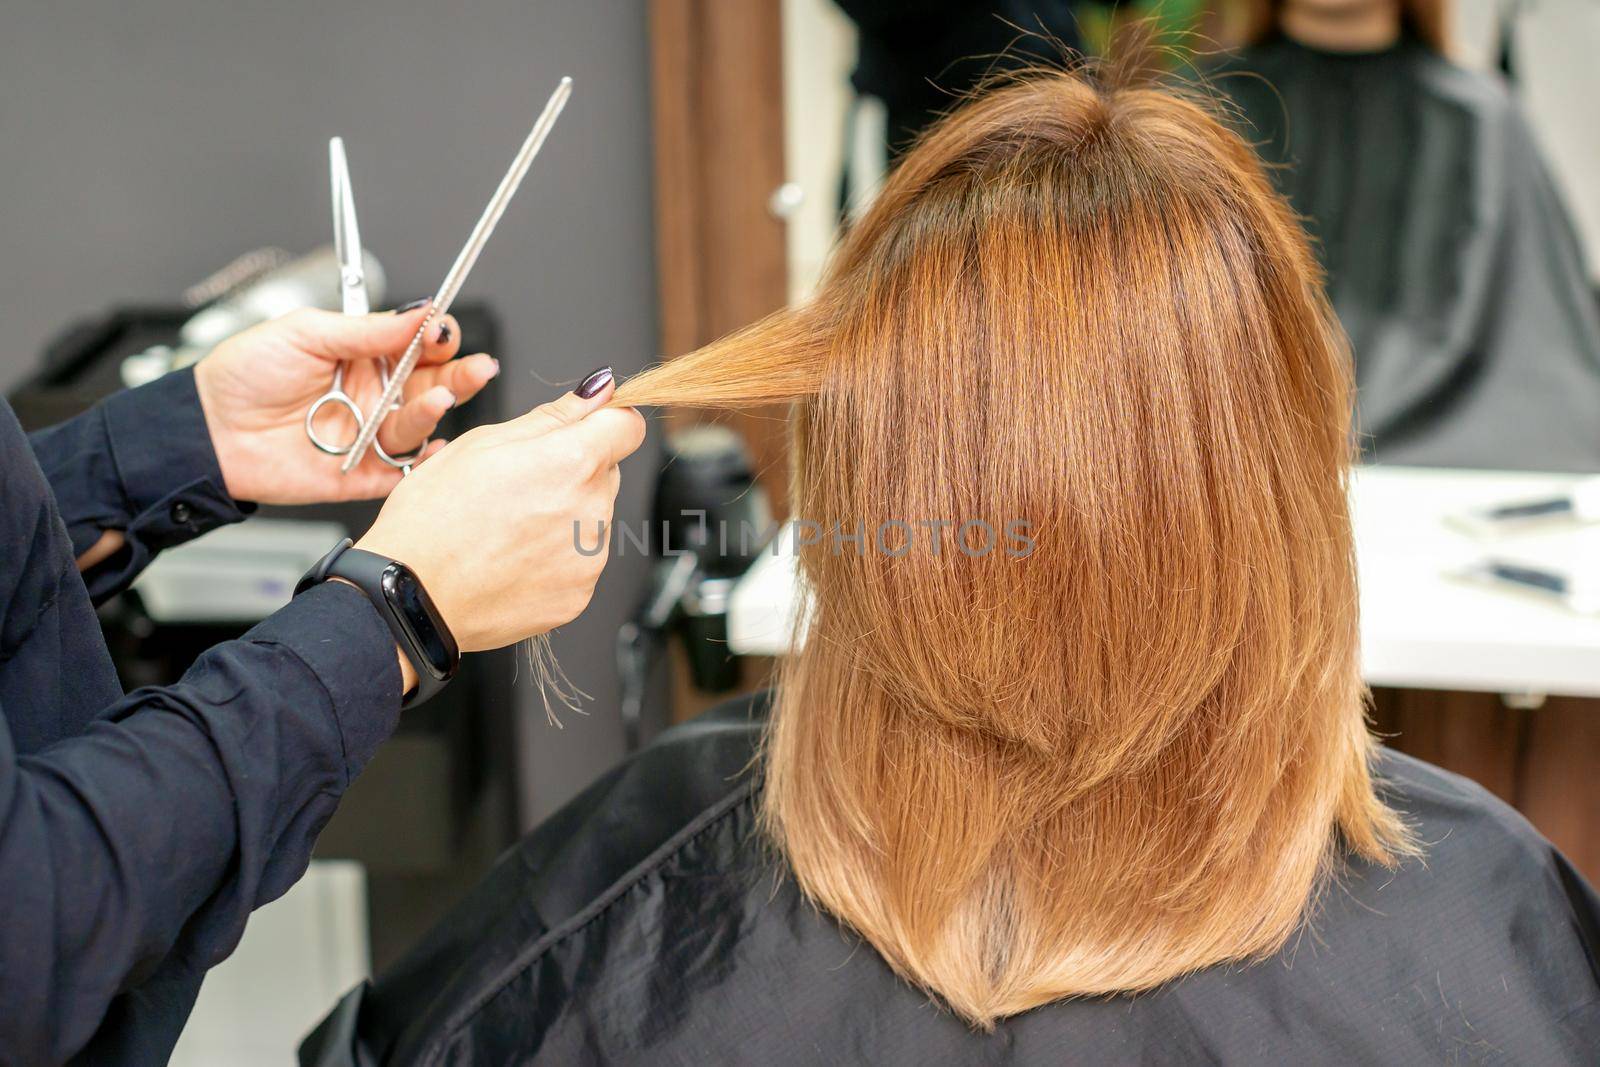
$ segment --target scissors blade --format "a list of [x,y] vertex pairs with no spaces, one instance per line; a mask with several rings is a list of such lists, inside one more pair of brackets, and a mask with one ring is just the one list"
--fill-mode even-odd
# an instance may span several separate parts
[[420,356],[424,337],[447,312],[476,262],[483,248],[538,153],[571,94],[572,78],[564,77],[549,99],[433,299],[423,324],[414,336],[394,370],[377,406],[366,420],[342,467],[346,474],[359,463],[374,440],[383,419],[397,401]]
[[329,152],[335,247],[341,273],[342,310],[346,315],[364,315],[371,311],[365,278],[363,252],[360,239],[346,155],[342,138],[337,136],[330,139]]

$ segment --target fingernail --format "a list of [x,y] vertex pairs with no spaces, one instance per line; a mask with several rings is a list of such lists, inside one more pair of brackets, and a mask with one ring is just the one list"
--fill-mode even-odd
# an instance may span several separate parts
[[429,303],[429,298],[421,298],[408,302],[394,309],[394,314],[404,314],[422,307]]
[[442,323],[439,328],[438,333],[437,340],[439,344],[444,344],[448,342],[452,335],[450,327],[447,323]]
[[586,376],[576,389],[576,393],[580,398],[591,399],[604,389],[606,385],[612,381],[614,376],[611,367],[603,367],[592,372]]
[[498,376],[501,369],[498,359],[490,356],[491,372],[488,378],[492,379]]

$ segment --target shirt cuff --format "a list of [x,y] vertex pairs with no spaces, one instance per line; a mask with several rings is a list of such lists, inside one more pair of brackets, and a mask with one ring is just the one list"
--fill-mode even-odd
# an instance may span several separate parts
[[291,603],[249,631],[243,640],[277,644],[290,650],[314,673],[329,696],[341,736],[347,781],[353,779],[399,723],[402,683],[394,637],[375,606],[360,590],[340,582],[324,582],[295,597]]
[[151,553],[188,541],[219,526],[238,521],[255,510],[254,504],[236,502],[228,495],[201,406],[192,367],[167,374],[152,383],[110,396],[102,405],[110,449],[126,503],[128,540],[147,546]]

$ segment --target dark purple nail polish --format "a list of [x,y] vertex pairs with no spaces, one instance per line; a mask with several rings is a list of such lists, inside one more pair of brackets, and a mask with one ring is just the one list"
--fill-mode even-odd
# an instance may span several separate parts
[[603,367],[590,373],[578,386],[575,391],[578,396],[585,399],[591,399],[604,389],[606,385],[612,381],[614,377],[611,367]]
[[438,344],[446,344],[451,339],[452,333],[448,324],[441,324],[438,333]]
[[394,309],[394,314],[404,314],[422,307],[429,302],[428,298],[420,298],[408,302]]

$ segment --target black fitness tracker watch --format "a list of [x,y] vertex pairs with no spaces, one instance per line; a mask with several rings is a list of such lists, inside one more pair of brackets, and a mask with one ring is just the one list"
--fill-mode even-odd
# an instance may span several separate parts
[[416,575],[401,562],[353,547],[351,538],[341,540],[296,584],[295,595],[331,578],[341,578],[362,589],[381,613],[398,645],[413,665],[419,684],[402,703],[406,709],[430,699],[456,674],[460,661],[459,646]]

